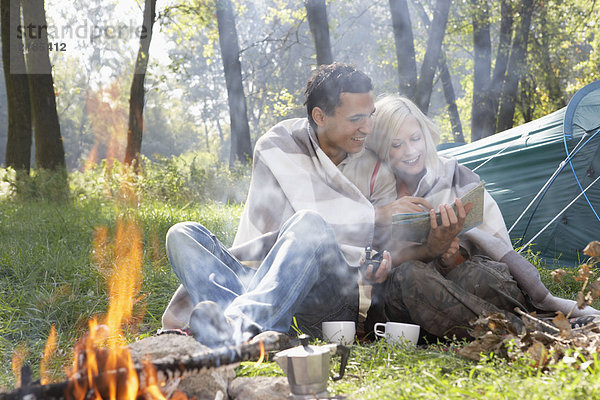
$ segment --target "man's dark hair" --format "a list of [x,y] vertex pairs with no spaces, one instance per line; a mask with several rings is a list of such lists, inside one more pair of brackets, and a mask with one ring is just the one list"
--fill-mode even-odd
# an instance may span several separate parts
[[342,92],[357,93],[368,93],[373,89],[372,82],[368,76],[351,65],[337,62],[332,64],[319,66],[308,82],[305,92],[306,98],[305,104],[307,108],[308,118],[311,125],[316,132],[317,126],[312,116],[312,112],[315,107],[321,108],[326,115],[333,115],[335,109],[340,103],[340,95]]

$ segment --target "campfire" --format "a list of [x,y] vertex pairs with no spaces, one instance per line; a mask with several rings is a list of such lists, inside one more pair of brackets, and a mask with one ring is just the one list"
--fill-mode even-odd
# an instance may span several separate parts
[[21,387],[10,393],[0,394],[0,399],[65,399],[70,400],[127,399],[188,399],[183,392],[176,390],[177,384],[186,374],[209,368],[214,368],[248,360],[262,359],[266,351],[274,351],[286,346],[281,337],[274,337],[248,344],[215,350],[209,353],[194,354],[181,358],[168,357],[158,360],[147,359],[140,363],[134,363],[124,337],[123,326],[131,322],[133,311],[141,284],[142,248],[142,234],[139,225],[131,218],[122,218],[117,221],[114,246],[108,246],[108,228],[96,229],[94,254],[95,260],[103,274],[107,277],[110,302],[106,316],[102,318],[94,318],[89,321],[89,330],[73,349],[73,362],[67,373],[67,380],[60,382],[51,382],[47,365],[56,347],[56,332],[53,326],[47,341],[40,369],[41,378],[39,382],[32,382],[30,369],[21,365],[26,355],[24,348],[18,348],[14,351],[12,368]]

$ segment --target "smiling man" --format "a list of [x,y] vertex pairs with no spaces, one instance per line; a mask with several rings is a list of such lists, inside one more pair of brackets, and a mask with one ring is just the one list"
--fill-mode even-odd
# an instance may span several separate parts
[[[203,226],[194,222],[179,223],[168,230],[166,246],[172,268],[182,283],[163,316],[163,328],[168,329],[189,327],[196,340],[210,347],[243,342],[262,331],[271,330],[282,332],[290,332],[293,316],[302,331],[317,337],[321,335],[321,322],[327,320],[357,320],[359,303],[358,284],[358,269],[364,247],[372,244],[374,232],[374,210],[372,205],[344,175],[344,167],[363,151],[365,137],[371,133],[371,119],[375,109],[370,78],[350,65],[335,63],[317,68],[306,89],[307,118],[295,118],[277,124],[258,140],[254,153],[252,178],[244,210],[232,248],[228,250]],[[364,278],[373,282],[383,282],[387,277],[392,260],[387,252],[375,276],[368,266]]]

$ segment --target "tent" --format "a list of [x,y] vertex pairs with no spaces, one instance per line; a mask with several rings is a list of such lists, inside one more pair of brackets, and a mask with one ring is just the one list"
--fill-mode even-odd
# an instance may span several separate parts
[[600,104],[600,80],[581,88],[573,97],[567,107],[536,120],[472,143],[440,150],[441,154],[457,157],[458,161],[476,172],[485,180],[487,189],[497,202],[504,216],[512,240],[516,248],[522,251],[528,248],[547,260],[556,260],[563,265],[576,265],[587,258],[581,251],[591,240],[600,240]]

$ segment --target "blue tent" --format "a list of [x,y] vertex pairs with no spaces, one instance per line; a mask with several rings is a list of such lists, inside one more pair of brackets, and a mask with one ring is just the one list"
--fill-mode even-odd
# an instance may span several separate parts
[[561,264],[576,265],[586,258],[581,251],[591,241],[600,239],[600,130],[600,80],[581,88],[573,97],[567,107],[541,118],[472,143],[441,150],[439,153],[456,157],[458,161],[478,173],[486,182],[486,187],[501,209],[515,247],[529,248],[549,260],[558,259]]

